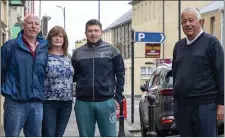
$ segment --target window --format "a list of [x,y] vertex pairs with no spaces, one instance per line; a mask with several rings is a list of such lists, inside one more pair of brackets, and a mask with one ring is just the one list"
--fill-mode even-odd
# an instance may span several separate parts
[[152,67],[141,67],[141,78],[145,78],[148,77],[148,79],[151,75],[153,71],[154,70],[150,68]]
[[215,17],[211,17],[210,20],[210,33],[211,35],[215,35]]
[[154,87],[158,85],[159,83],[159,75],[156,75],[156,77],[155,75],[152,83],[152,86],[150,87]]

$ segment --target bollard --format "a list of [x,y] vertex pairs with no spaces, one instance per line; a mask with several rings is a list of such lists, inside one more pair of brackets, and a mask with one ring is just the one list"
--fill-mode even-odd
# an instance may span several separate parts
[[119,122],[119,130],[118,137],[125,137],[124,124],[124,118],[123,109],[123,105],[124,99],[121,103],[120,101],[120,109]]
[[157,133],[156,135],[155,128],[155,111],[154,113],[155,109],[154,111],[156,105],[155,104],[156,98],[154,94],[149,94],[147,98],[149,103],[148,109],[149,117],[149,123],[148,132],[145,134],[149,137],[156,137]]
[[149,118],[149,124],[148,131],[146,135],[149,137],[156,137],[155,127],[155,123],[154,118],[155,117],[154,114],[155,114],[154,111],[155,105],[150,105],[148,106]]

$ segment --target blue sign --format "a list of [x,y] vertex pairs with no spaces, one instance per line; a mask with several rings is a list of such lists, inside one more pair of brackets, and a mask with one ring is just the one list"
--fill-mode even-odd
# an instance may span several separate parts
[[165,35],[163,33],[157,32],[135,32],[135,42],[151,43],[163,43],[165,39]]

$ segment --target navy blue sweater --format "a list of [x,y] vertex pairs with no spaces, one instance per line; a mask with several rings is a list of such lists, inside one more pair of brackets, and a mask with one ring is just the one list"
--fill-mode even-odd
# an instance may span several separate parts
[[216,103],[224,106],[224,51],[219,40],[215,37],[209,34],[203,32],[194,42],[189,45],[188,46],[185,38],[177,42],[174,48],[172,68],[174,80],[174,96],[175,100],[179,103],[188,104],[199,104]]

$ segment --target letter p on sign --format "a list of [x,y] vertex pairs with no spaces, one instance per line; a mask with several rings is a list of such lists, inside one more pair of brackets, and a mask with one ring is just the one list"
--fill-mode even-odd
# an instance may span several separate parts
[[141,41],[144,37],[145,39],[145,34],[143,33],[139,33],[138,36],[139,41]]

